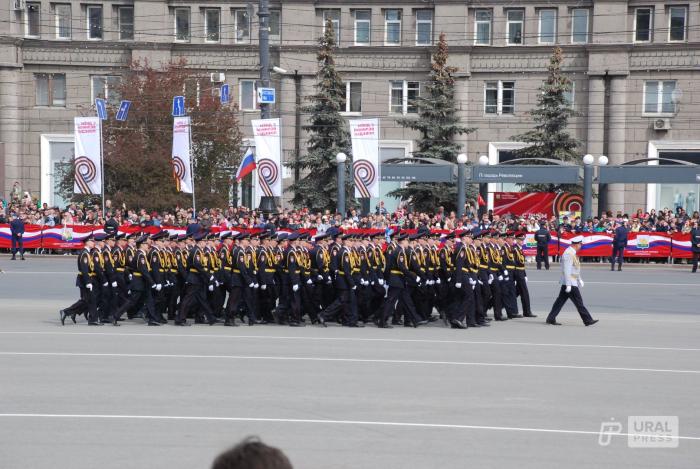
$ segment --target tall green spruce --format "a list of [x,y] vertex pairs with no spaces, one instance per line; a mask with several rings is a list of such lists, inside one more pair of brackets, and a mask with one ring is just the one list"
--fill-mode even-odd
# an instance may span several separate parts
[[339,113],[345,109],[345,85],[336,70],[333,53],[336,46],[332,22],[328,20],[326,24],[324,36],[320,38],[317,58],[320,68],[317,74],[316,94],[307,98],[311,103],[302,110],[309,115],[309,124],[302,127],[309,133],[306,153],[287,165],[294,169],[298,169],[304,176],[286,190],[294,193],[292,203],[299,207],[306,207],[316,210],[335,209],[337,202],[337,180],[336,155],[341,151],[349,156],[346,166],[346,200],[351,201],[352,180],[349,170],[352,166],[350,139],[347,123]]
[[[535,123],[534,129],[519,135],[512,136],[512,140],[530,143],[529,146],[514,152],[515,158],[542,158],[553,159],[568,162],[579,162],[581,157],[580,152],[581,143],[567,132],[568,119],[577,115],[567,101],[565,93],[571,91],[572,84],[569,78],[562,74],[561,67],[563,59],[562,50],[557,46],[552,54],[548,68],[548,78],[539,88],[537,107],[530,113]],[[522,184],[523,190],[530,192],[553,192],[564,191],[576,193],[581,193],[581,187],[573,184],[540,183],[542,184]],[[534,160],[531,164],[539,164]]]
[[[433,158],[455,162],[461,146],[453,141],[455,136],[472,133],[475,129],[461,125],[454,99],[454,80],[453,75],[458,69],[447,65],[448,57],[448,47],[444,33],[440,33],[437,49],[433,54],[429,81],[421,90],[421,96],[408,104],[418,108],[418,118],[403,118],[396,121],[401,125],[420,132],[420,138],[417,143],[418,151],[413,151],[413,156],[419,158]],[[415,209],[421,211],[433,211],[439,206],[443,206],[448,210],[456,209],[457,187],[453,183],[433,183],[411,182],[406,187],[390,192],[390,196],[399,197],[403,200],[411,200]]]

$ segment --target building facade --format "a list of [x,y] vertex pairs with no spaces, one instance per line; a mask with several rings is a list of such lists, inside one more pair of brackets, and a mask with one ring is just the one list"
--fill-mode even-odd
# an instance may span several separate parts
[[[570,121],[570,132],[583,142],[582,154],[607,155],[612,165],[642,158],[674,157],[700,164],[700,1],[599,0],[595,1],[404,1],[272,0],[270,21],[271,63],[287,72],[272,75],[279,99],[271,115],[283,119],[283,159],[288,160],[304,150],[302,98],[314,92],[317,42],[327,18],[335,24],[338,38],[337,65],[347,85],[346,116],[381,118],[381,159],[410,156],[417,134],[396,124],[395,118],[416,113],[410,103],[427,79],[431,52],[439,34],[445,32],[450,48],[450,64],[458,68],[456,98],[461,119],[476,132],[458,139],[471,162],[486,154],[492,164],[512,158],[512,150],[523,146],[510,137],[532,128],[528,111],[533,108],[554,46],[563,47],[565,71],[575,85],[568,99],[579,115]],[[11,0],[0,12],[0,192],[7,197],[15,180],[49,205],[61,205],[54,176],[57,166],[73,158],[72,118],[91,106],[95,98],[119,99],[111,89],[132,60],[155,65],[186,59],[188,66],[200,72],[203,89],[228,83],[238,103],[243,130],[250,135],[250,119],[260,118],[254,94],[259,73],[257,7],[236,1],[132,0]],[[605,193],[606,206],[613,210],[659,209],[679,204],[690,211],[698,209],[698,185],[612,184]],[[382,182],[384,194],[400,183]],[[285,183],[290,184],[295,174],[285,170]],[[510,189],[493,184],[489,191]]]

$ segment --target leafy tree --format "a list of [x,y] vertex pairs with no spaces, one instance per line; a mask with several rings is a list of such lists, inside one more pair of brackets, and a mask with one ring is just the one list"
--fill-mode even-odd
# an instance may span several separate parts
[[[109,108],[110,119],[103,122],[103,146],[106,194],[116,205],[125,204],[128,208],[167,209],[176,206],[191,206],[191,195],[177,192],[171,160],[173,119],[171,115],[171,104],[173,96],[184,94],[188,113],[191,118],[192,152],[197,207],[220,207],[227,204],[232,175],[240,161],[242,137],[234,106],[222,105],[210,85],[207,77],[187,68],[184,61],[167,64],[159,71],[146,64],[133,63],[123,76],[116,90],[121,98],[133,102],[126,122],[118,122],[113,117],[117,109]],[[72,168],[63,178],[61,185],[63,197],[72,197],[74,172]],[[84,196],[76,195],[73,200],[85,200]]]
[[[421,96],[409,104],[418,108],[418,118],[404,118],[397,120],[400,125],[420,132],[420,138],[417,143],[418,149],[412,156],[419,158],[432,158],[455,162],[461,146],[454,142],[454,136],[468,134],[476,130],[462,125],[458,116],[454,95],[455,82],[453,76],[457,68],[448,65],[448,47],[444,33],[441,33],[432,60],[429,83],[423,87]],[[424,211],[431,211],[440,205],[449,210],[456,208],[457,188],[453,183],[433,183],[411,182],[404,188],[393,191],[388,195],[406,200],[410,199],[417,210]]]
[[[513,153],[518,158],[543,158],[559,160],[565,162],[579,162],[581,157],[579,149],[582,144],[567,132],[568,119],[577,115],[566,98],[566,92],[571,91],[572,83],[562,72],[561,67],[563,59],[562,50],[557,46],[552,54],[548,68],[548,77],[539,88],[537,107],[529,113],[532,117],[535,123],[534,129],[519,135],[512,136],[512,140],[530,143],[530,145]],[[581,193],[581,186],[573,184],[540,183],[542,184],[525,184],[521,186],[524,190],[532,192],[551,192],[564,191],[576,193]],[[542,164],[536,160],[530,164]]]
[[346,122],[340,114],[345,108],[345,85],[335,67],[334,52],[336,45],[332,22],[328,20],[325,27],[325,33],[319,40],[319,49],[317,55],[319,70],[317,74],[316,94],[306,97],[311,103],[302,110],[309,115],[309,124],[302,128],[309,133],[307,144],[307,153],[288,163],[289,167],[299,170],[304,176],[286,190],[294,193],[292,203],[299,207],[307,207],[315,210],[334,209],[337,203],[336,155],[341,152],[348,155],[346,166],[346,200],[351,201],[352,179],[349,172],[352,165],[350,138]]

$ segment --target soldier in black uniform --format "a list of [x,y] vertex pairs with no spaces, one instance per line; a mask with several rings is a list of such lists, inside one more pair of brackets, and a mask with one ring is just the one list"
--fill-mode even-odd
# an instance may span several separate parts
[[616,261],[618,265],[618,271],[621,271],[622,264],[624,260],[624,250],[627,246],[628,242],[628,232],[624,221],[616,221],[617,226],[614,232],[612,244],[611,267],[611,271],[614,271]]
[[195,317],[199,317],[203,312],[205,320],[211,325],[218,322],[213,313],[207,301],[206,292],[214,290],[214,280],[207,267],[208,257],[204,251],[205,243],[204,239],[206,235],[202,232],[193,236],[193,238],[198,244],[191,249],[187,260],[188,270],[184,297],[181,303],[175,323],[175,325],[181,326],[185,326],[189,325],[186,320],[188,312],[194,305],[199,309],[195,312]]
[[169,269],[165,256],[163,243],[163,239],[168,236],[166,231],[162,231],[151,235],[152,247],[148,254],[151,274],[154,284],[153,292],[152,293],[155,306],[156,317],[159,323],[168,323],[164,315],[167,305],[166,290],[168,269]]
[[289,326],[294,327],[304,326],[306,324],[302,321],[301,312],[301,269],[297,259],[298,254],[296,247],[296,242],[299,235],[296,233],[291,233],[287,238],[287,247],[284,253],[284,264],[283,287],[287,289],[287,294],[289,321]]
[[537,263],[537,270],[541,270],[541,266],[544,261],[545,269],[549,271],[549,262],[548,249],[549,243],[551,239],[551,235],[547,227],[546,222],[541,222],[539,230],[535,234],[535,238],[537,245],[536,261]]
[[96,278],[96,274],[92,251],[94,244],[93,236],[90,235],[84,239],[84,247],[78,256],[78,272],[76,280],[76,286],[80,291],[80,299],[69,307],[59,311],[61,322],[65,326],[65,318],[70,317],[73,322],[76,323],[76,316],[80,314],[85,314],[88,321],[88,325],[95,326],[100,325],[97,309],[97,298],[95,288]]
[[421,279],[409,268],[408,257],[406,251],[409,245],[408,234],[403,233],[397,235],[395,239],[396,243],[392,240],[390,252],[387,258],[387,272],[385,276],[388,287],[387,297],[384,304],[382,314],[378,321],[378,327],[383,328],[388,328],[392,327],[386,322],[393,316],[400,315],[405,315],[404,321],[417,325],[419,321],[410,294],[406,288],[407,279],[410,278],[412,282],[419,283]]
[[260,318],[263,323],[268,323],[277,322],[275,315],[275,306],[278,296],[278,287],[275,276],[276,272],[276,263],[275,254],[272,245],[271,233],[267,232],[263,232],[259,236],[261,243],[258,255],[258,274],[260,286],[259,301],[258,307],[259,307]]
[[502,260],[499,247],[496,244],[495,239],[499,237],[499,233],[494,231],[484,237],[483,241],[489,256],[488,271],[489,271],[488,280],[491,292],[491,298],[487,308],[493,308],[494,314],[495,321],[503,321],[507,319],[502,313],[503,308],[501,284],[498,278],[502,264]]
[[694,220],[692,223],[692,227],[690,233],[691,240],[692,260],[692,271],[693,273],[697,272],[698,266],[698,259],[700,259],[700,228],[698,225],[698,221]]
[[516,287],[512,275],[515,270],[515,262],[514,255],[512,251],[512,245],[514,240],[512,232],[507,232],[504,237],[499,238],[497,241],[501,251],[502,266],[499,274],[499,281],[501,285],[503,306],[509,319],[519,318],[523,317],[518,312]]
[[472,327],[476,325],[474,296],[472,292],[475,288],[476,282],[471,276],[471,267],[467,254],[471,240],[471,234],[468,230],[464,230],[459,233],[461,243],[455,247],[454,258],[454,262],[455,270],[452,279],[452,284],[454,288],[455,302],[454,312],[450,321],[451,328],[460,329],[466,329],[465,319]]
[[[126,236],[124,233],[115,235],[116,239],[116,245],[112,250],[112,258],[114,262],[115,280],[117,284],[115,298],[115,312],[127,301],[129,293],[128,284],[128,276],[126,258],[127,241]],[[121,317],[115,318],[119,321]]]
[[538,317],[533,314],[531,309],[529,291],[527,283],[528,281],[525,264],[525,257],[523,251],[523,245],[525,237],[525,233],[517,233],[515,237],[515,243],[513,246],[513,250],[515,267],[512,275],[516,286],[517,295],[520,296],[522,307],[524,317]]

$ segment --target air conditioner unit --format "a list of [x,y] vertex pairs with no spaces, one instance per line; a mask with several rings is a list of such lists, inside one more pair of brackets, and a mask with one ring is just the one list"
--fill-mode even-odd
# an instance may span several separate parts
[[670,130],[671,128],[671,120],[667,118],[662,118],[664,119],[659,118],[661,119],[655,119],[653,122],[653,129],[658,131],[663,130]]
[[210,81],[213,83],[223,83],[225,80],[225,74],[223,73],[211,73],[210,76]]
[[16,10],[14,11],[23,10],[25,7],[25,0],[12,0],[13,10]]

